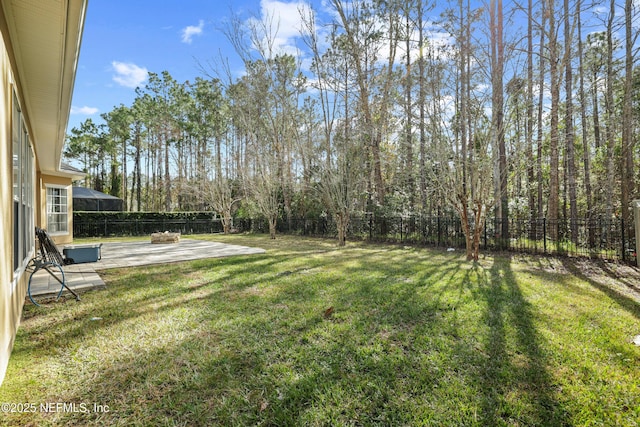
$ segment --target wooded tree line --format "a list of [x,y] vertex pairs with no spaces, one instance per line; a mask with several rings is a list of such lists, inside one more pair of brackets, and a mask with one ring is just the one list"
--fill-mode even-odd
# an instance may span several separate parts
[[621,218],[631,227],[630,201],[637,196],[638,124],[640,78],[635,65],[638,16],[633,2],[564,0],[510,2],[506,9],[501,0],[478,3],[467,0],[452,1],[440,11],[431,0],[328,0],[332,14],[317,14],[310,8],[301,8],[301,47],[296,54],[278,49],[275,19],[231,20],[224,32],[245,65],[244,75],[235,78],[223,61],[208,61],[195,81],[177,82],[168,72],[152,73],[130,106],[121,105],[102,115],[101,125],[89,119],[69,133],[66,156],[80,162],[87,172],[86,185],[124,199],[128,211],[214,210],[222,214],[228,227],[235,210],[267,218],[274,234],[276,221],[303,216],[329,214],[335,221],[343,244],[350,217],[359,213],[394,215],[439,215],[453,210],[460,216],[467,239],[467,256],[477,257],[480,234],[485,220],[498,220],[500,237],[508,244],[510,218],[568,222],[570,240],[578,240],[578,220]]

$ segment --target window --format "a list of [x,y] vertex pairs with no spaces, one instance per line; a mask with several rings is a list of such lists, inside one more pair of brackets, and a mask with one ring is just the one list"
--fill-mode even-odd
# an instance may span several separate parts
[[34,196],[34,186],[33,167],[34,159],[31,146],[17,98],[14,93],[12,112],[12,142],[13,176],[13,262],[14,270],[17,271],[26,264],[34,246],[33,200]]
[[47,231],[52,234],[68,233],[68,192],[66,187],[59,187],[47,186]]

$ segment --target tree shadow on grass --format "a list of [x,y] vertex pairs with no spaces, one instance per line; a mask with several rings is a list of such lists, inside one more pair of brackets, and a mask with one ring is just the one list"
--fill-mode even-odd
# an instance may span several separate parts
[[[134,351],[114,353],[114,358],[89,365],[93,372],[81,371],[76,386],[61,397],[78,403],[89,399],[111,408],[108,414],[65,414],[60,421],[72,425],[101,424],[202,425],[345,425],[409,425],[422,424],[457,425],[493,425],[508,424],[565,425],[561,405],[554,400],[551,381],[546,369],[541,339],[535,329],[532,310],[518,288],[507,260],[497,260],[481,284],[476,282],[464,260],[451,256],[404,257],[399,251],[378,251],[374,260],[370,251],[344,254],[343,274],[325,274],[321,269],[306,271],[312,260],[280,266],[274,259],[264,276],[247,283],[232,282],[233,271],[222,274],[231,284],[219,290],[188,299],[196,282],[167,296],[160,292],[145,306],[144,299],[137,300],[143,313],[162,307],[153,321],[165,322],[170,308],[191,310],[186,323],[195,323],[194,329],[167,330],[174,338],[165,343],[152,341]],[[265,296],[243,291],[272,279],[278,281],[276,289]],[[487,327],[486,341],[465,334],[483,321]],[[322,314],[328,303],[335,304],[335,314],[324,318]],[[481,420],[474,420],[471,407],[478,402]],[[231,297],[236,298],[223,312],[215,311]],[[480,296],[487,311],[481,311],[473,301]],[[126,314],[116,322],[143,315],[139,312]],[[247,263],[258,271],[262,265],[250,258]],[[478,354],[470,344],[479,344],[486,355]],[[324,260],[327,267],[335,265],[339,258]],[[54,351],[61,351],[63,344],[51,342]],[[245,266],[235,260],[232,271]],[[123,302],[112,301],[110,311]],[[99,325],[89,332],[100,335]],[[209,290],[206,286],[196,288],[200,293]],[[460,387],[447,385],[452,378]],[[464,387],[468,381],[477,388]]]
[[[204,300],[213,294],[222,294],[230,296],[254,285],[261,280],[259,276],[253,281],[245,281],[239,284],[228,284],[238,273],[249,269],[260,270],[277,269],[278,259],[271,259],[258,255],[229,258],[191,261],[178,264],[140,267],[130,269],[120,269],[103,273],[107,282],[106,289],[91,291],[79,302],[69,299],[40,307],[30,307],[23,311],[23,323],[37,321],[39,317],[50,314],[51,309],[59,309],[62,314],[48,316],[48,322],[33,330],[30,339],[13,349],[14,357],[36,351],[46,351],[62,343],[77,340],[100,333],[101,328],[109,327],[151,314],[161,314],[182,306]],[[203,269],[214,269],[220,266],[225,268],[226,272],[207,279],[174,286],[175,281],[193,273],[199,273]],[[74,305],[69,309],[65,309],[62,305]]]
[[[377,419],[381,424],[392,425],[407,418],[393,402],[395,382],[402,387],[409,373],[400,348],[392,359],[381,351],[369,347],[368,336],[361,337],[351,325],[324,319],[319,312],[300,319],[297,335],[281,336],[286,342],[281,342],[278,316],[264,310],[260,313],[234,313],[233,328],[221,330],[206,325],[196,333],[166,346],[150,346],[130,354],[121,354],[117,360],[108,360],[91,377],[91,381],[83,381],[66,400],[83,403],[89,395],[97,404],[109,406],[110,412],[105,414],[61,414],[55,421],[72,425],[96,424],[98,420],[105,424],[123,424],[130,420],[145,420],[154,425],[304,425],[308,422],[330,425]],[[303,297],[295,292],[288,292],[275,299],[280,303],[302,305],[305,301],[316,302],[313,292]],[[367,312],[361,312],[355,322],[367,322]],[[399,322],[406,322],[410,319],[402,314]],[[319,338],[315,340],[301,340],[301,336]],[[370,288],[366,293],[377,292]],[[220,295],[212,299],[226,298]]]
[[523,415],[529,424],[533,419],[535,425],[561,426],[570,424],[562,404],[554,397],[556,388],[547,370],[542,339],[535,326],[533,306],[525,299],[512,270],[510,257],[496,257],[490,269],[482,293],[487,305],[483,320],[488,329],[484,348],[486,355],[478,373],[482,392],[482,425],[520,424]]

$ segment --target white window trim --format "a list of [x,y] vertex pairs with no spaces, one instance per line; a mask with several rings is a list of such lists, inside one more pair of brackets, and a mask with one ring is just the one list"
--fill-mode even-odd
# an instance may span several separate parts
[[[25,126],[25,118],[22,113],[15,89],[12,96],[11,135],[11,144],[12,156],[14,156],[15,142],[15,132],[18,131],[19,145],[19,162],[21,166],[19,172],[19,187],[20,197],[18,201],[20,207],[18,216],[13,215],[12,238],[14,243],[12,249],[13,257],[21,257],[14,260],[13,269],[13,276],[10,288],[10,294],[13,295],[19,282],[35,252],[35,236],[34,232],[35,208],[35,155],[33,146]],[[19,235],[17,237],[19,247],[16,249],[15,244],[16,222]],[[11,190],[13,203],[16,201],[15,188]],[[16,178],[12,170],[12,181]],[[24,214],[29,213],[28,218]]]
[[[45,184],[45,200],[46,198],[45,207],[45,213],[47,220],[47,226],[48,234],[52,236],[65,236],[70,234],[69,225],[70,205],[71,189],[71,185],[49,184]],[[67,213],[66,211],[67,219],[67,230],[65,231],[52,232],[49,228],[50,228],[49,221],[49,209],[48,190],[51,188],[62,189],[66,190],[67,194]]]

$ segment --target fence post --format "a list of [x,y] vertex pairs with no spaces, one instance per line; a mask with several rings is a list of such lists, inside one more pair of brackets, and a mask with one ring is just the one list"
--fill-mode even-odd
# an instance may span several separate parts
[[634,251],[636,255],[636,262],[639,267],[640,265],[640,258],[638,255],[638,251],[640,243],[640,200],[634,200],[632,203],[634,215],[635,235],[636,239]]
[[487,230],[486,223],[485,221],[484,231],[483,229],[484,239],[484,250],[487,250]]
[[546,222],[546,218],[547,217],[543,218],[543,248],[545,255],[547,252],[547,235]]
[[621,217],[621,235],[622,255],[622,261],[624,262],[626,259],[626,254],[625,235],[625,226],[624,219],[625,218]]

